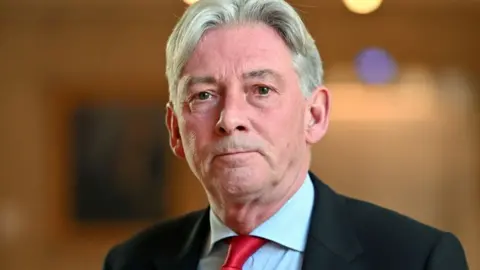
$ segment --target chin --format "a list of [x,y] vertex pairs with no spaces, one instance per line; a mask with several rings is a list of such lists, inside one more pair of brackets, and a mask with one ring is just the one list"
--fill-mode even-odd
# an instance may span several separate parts
[[244,168],[232,168],[224,169],[220,172],[217,172],[214,178],[217,183],[226,194],[234,196],[237,195],[241,196],[255,193],[262,189],[265,184],[265,182],[268,178],[262,175],[259,171],[252,168],[242,167]]

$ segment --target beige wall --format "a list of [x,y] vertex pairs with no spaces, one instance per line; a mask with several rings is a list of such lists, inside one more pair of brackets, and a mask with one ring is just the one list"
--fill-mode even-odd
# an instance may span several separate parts
[[[328,84],[334,95],[331,130],[325,140],[314,148],[313,171],[340,192],[380,204],[457,234],[466,247],[472,269],[480,269],[480,199],[478,101],[475,91],[479,91],[480,62],[475,57],[480,44],[478,33],[480,9],[431,9],[427,12],[419,12],[412,3],[408,8],[376,14],[367,19],[354,16],[338,8],[323,13],[318,6],[306,14],[306,20],[318,42],[326,63]],[[159,106],[165,98],[164,61],[163,50],[165,41],[177,15],[182,11],[182,4],[164,1],[154,7],[145,4],[117,5],[61,5],[5,5],[0,12],[0,267],[7,270],[28,269],[98,269],[108,247],[147,224],[107,224],[100,226],[77,227],[64,216],[69,196],[63,188],[68,173],[61,158],[66,143],[62,129],[62,114],[72,101],[83,98],[107,99],[115,97],[138,100],[159,99]],[[401,63],[401,75],[397,85],[378,88],[365,87],[356,83],[349,61],[361,47],[375,43],[387,47]],[[170,215],[175,215],[200,207],[206,203],[200,186],[183,163],[176,161],[172,166],[169,189],[165,195],[170,205]],[[449,69],[458,70],[459,76],[446,76]]]

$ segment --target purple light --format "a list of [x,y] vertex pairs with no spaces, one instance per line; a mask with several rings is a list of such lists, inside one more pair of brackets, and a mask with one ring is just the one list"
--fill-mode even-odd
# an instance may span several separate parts
[[384,84],[390,82],[395,76],[397,72],[397,66],[393,58],[386,50],[379,48],[372,47],[362,50],[357,57],[355,63],[357,73],[361,80],[369,84]]

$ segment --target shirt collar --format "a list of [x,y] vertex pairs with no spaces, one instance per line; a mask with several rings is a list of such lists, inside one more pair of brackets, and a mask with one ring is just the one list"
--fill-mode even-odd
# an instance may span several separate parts
[[[300,189],[271,217],[251,232],[252,235],[264,238],[293,250],[303,252],[305,248],[314,200],[314,190],[312,181],[307,173],[307,175]],[[210,210],[210,234],[205,253],[209,254],[216,243],[220,240],[237,235],[227,226]]]

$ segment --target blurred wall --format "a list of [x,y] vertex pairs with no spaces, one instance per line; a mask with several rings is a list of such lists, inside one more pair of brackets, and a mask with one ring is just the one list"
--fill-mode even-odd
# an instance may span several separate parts
[[[417,1],[394,1],[375,14],[363,17],[349,13],[333,0],[321,5],[313,1],[297,1],[318,44],[326,65],[327,83],[333,94],[333,105],[331,129],[324,141],[314,147],[313,171],[340,192],[377,203],[457,234],[464,243],[472,269],[480,269],[480,198],[478,106],[480,63],[476,57],[480,44],[478,32],[480,10],[478,4],[455,5],[456,1],[432,1],[417,5]],[[167,89],[164,73],[164,46],[169,33],[184,7],[180,1],[166,0],[156,3],[120,1],[114,3],[65,1],[59,2],[0,1],[0,268],[5,269],[99,269],[105,253],[110,246],[145,226],[146,222],[77,226],[64,216],[69,203],[64,181],[69,175],[61,154],[67,143],[61,115],[75,99],[89,99],[158,100],[159,106],[163,106]],[[382,46],[390,51],[400,64],[399,79],[394,85],[372,87],[359,83],[352,68],[352,60],[360,49],[372,45]],[[169,171],[171,182],[165,195],[169,206],[169,217],[206,205],[202,190],[183,162],[174,160]]]

